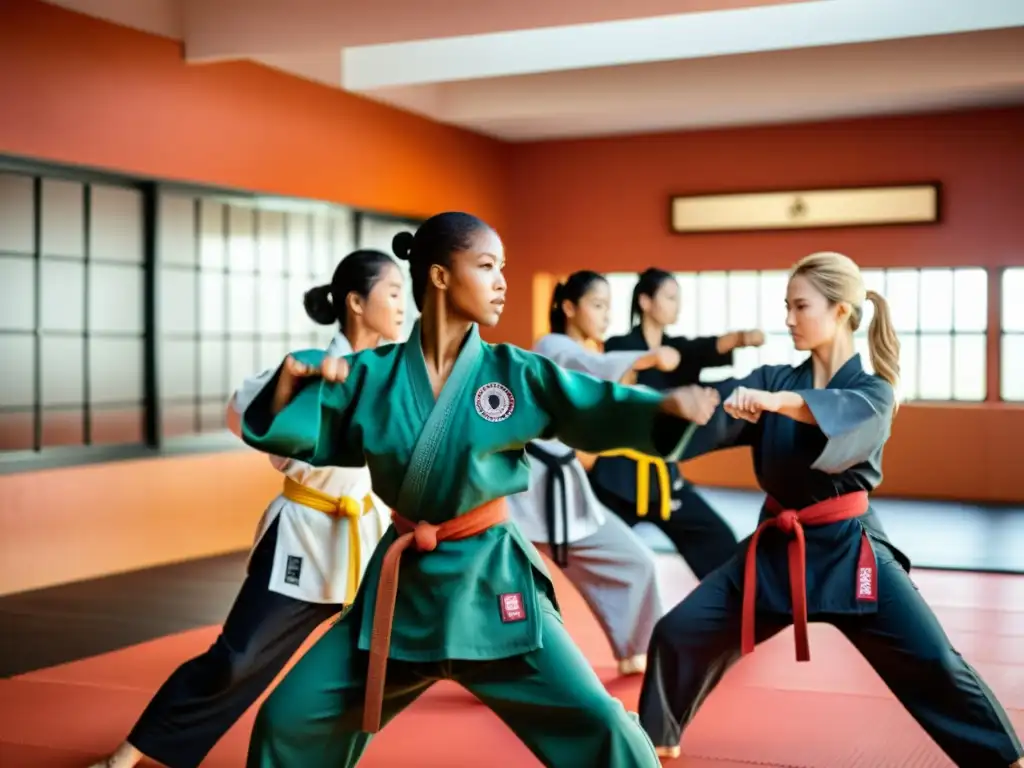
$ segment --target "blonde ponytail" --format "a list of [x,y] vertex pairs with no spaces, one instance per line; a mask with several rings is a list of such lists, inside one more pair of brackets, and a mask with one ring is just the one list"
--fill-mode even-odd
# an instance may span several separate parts
[[894,389],[898,388],[900,372],[899,356],[900,352],[900,342],[895,332],[888,304],[882,296],[873,290],[865,290],[860,268],[847,256],[833,252],[819,252],[801,259],[792,269],[791,276],[805,276],[833,307],[840,303],[847,303],[852,309],[848,331],[857,332],[863,317],[863,303],[865,299],[873,303],[875,310],[868,331],[868,345],[871,362],[876,374],[888,382]]
[[900,352],[900,343],[894,328],[888,303],[877,291],[867,290],[865,298],[874,304],[874,314],[868,330],[868,345],[872,365],[877,375],[889,382],[894,388],[898,387],[900,372],[899,356]]

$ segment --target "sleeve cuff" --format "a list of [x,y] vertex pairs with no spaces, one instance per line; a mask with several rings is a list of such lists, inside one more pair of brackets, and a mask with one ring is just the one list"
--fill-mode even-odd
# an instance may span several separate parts
[[856,394],[834,389],[807,389],[795,391],[804,401],[822,432],[830,440],[847,432],[853,431],[878,416],[878,412],[867,398]]

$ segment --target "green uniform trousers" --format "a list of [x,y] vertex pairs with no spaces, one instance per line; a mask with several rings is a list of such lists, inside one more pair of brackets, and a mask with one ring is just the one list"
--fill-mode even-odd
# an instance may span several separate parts
[[[607,692],[546,598],[542,596],[543,624],[543,648],[523,655],[492,661],[444,661],[423,664],[389,660],[382,723],[386,723],[414,701],[438,679],[450,679],[464,686],[502,719],[544,765],[553,768],[658,768],[660,764],[651,742],[632,714]],[[342,617],[294,667],[260,709],[252,732],[247,765],[251,768],[346,768],[356,765],[372,737],[360,730],[368,659],[368,653],[358,650],[358,625],[351,612]]]

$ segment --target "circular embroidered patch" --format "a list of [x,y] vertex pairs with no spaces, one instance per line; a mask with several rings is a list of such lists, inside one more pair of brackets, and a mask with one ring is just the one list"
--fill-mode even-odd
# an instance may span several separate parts
[[501,422],[510,417],[514,410],[515,404],[515,399],[511,391],[500,383],[493,382],[484,385],[477,390],[475,397],[475,406],[479,415],[490,422]]

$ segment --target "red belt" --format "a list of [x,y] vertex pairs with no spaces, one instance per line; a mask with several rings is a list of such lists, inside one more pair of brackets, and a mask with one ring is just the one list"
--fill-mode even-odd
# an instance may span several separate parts
[[[788,565],[793,614],[797,661],[810,661],[809,649],[806,584],[806,549],[804,526],[820,526],[860,517],[869,510],[868,492],[858,491],[822,501],[800,510],[783,509],[779,503],[768,496],[766,506],[771,516],[762,522],[754,532],[747,551],[745,565],[741,641],[741,655],[752,653],[755,647],[755,628],[757,573],[757,549],[760,536],[764,530],[774,527],[791,537],[788,547]],[[860,558],[855,589],[858,599],[876,600],[874,554],[865,533],[862,537]]]
[[439,542],[460,540],[476,536],[508,519],[507,505],[503,497],[487,503],[467,513],[437,525],[422,522],[415,524],[393,512],[392,519],[400,535],[386,551],[381,567],[373,621],[364,705],[363,730],[368,733],[377,733],[380,729],[387,666],[397,593],[400,561],[404,551],[414,546],[419,552],[432,552]]

